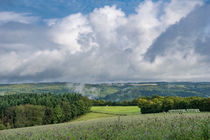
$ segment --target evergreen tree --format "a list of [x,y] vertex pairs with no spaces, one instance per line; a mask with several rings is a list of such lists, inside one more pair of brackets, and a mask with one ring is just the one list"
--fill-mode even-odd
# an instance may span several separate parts
[[69,102],[62,102],[61,109],[62,107],[63,116],[63,120],[62,118],[63,122],[65,122],[71,120],[72,116],[71,111],[71,107]]
[[60,105],[57,105],[54,109],[53,119],[54,117],[53,121],[54,123],[58,123],[62,122],[63,113],[61,108]]

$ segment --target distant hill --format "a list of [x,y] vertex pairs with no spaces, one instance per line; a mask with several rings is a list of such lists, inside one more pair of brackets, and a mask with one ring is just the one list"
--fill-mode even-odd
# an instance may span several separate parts
[[163,96],[177,96],[186,97],[191,96],[210,97],[210,82],[155,82],[151,82],[149,83],[115,83],[93,84],[89,84],[67,83],[45,83],[13,84],[8,84],[0,85],[0,95],[16,94],[21,93],[51,93],[55,94],[72,92],[79,93],[93,99],[103,99],[109,101],[116,101],[131,100],[140,96],[151,96],[155,94]]

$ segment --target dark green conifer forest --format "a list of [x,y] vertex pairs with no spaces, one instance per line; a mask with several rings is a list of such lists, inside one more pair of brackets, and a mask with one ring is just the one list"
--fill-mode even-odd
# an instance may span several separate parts
[[92,104],[91,100],[86,97],[82,96],[78,94],[57,94],[59,95],[47,93],[49,94],[19,94],[0,96],[0,129],[9,128],[16,128],[30,126],[46,124],[50,124],[66,122],[71,120],[90,111],[91,106]]

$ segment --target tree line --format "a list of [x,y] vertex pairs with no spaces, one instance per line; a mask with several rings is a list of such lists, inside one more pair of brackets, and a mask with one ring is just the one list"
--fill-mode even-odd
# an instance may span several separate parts
[[198,97],[186,97],[170,96],[164,97],[162,96],[154,95],[151,97],[140,97],[136,99],[135,100],[135,101],[140,108],[142,113],[150,113],[167,112],[173,109],[198,109],[201,111],[210,111],[210,98]]
[[108,106],[106,105],[111,106],[137,106],[137,103],[135,99],[131,101],[127,101],[127,100],[121,102],[119,101],[105,101],[107,100],[94,99],[93,101],[92,99],[93,106]]
[[59,95],[47,93],[45,94],[19,94],[0,96],[0,129],[11,128],[16,128],[30,126],[46,124],[53,124],[57,123],[66,122],[75,118],[90,111],[90,109],[92,105],[92,101],[86,97],[83,96],[78,94],[57,94]]
[[139,97],[131,101],[116,102],[101,100],[93,100],[93,105],[96,106],[107,106],[105,105],[114,106],[139,106],[141,109],[141,113],[150,113],[167,112],[172,109],[198,109],[201,111],[210,111],[210,98],[200,97],[195,96],[193,97],[188,97],[170,96],[163,97],[165,96],[163,96],[154,95],[150,97],[144,97],[146,96]]

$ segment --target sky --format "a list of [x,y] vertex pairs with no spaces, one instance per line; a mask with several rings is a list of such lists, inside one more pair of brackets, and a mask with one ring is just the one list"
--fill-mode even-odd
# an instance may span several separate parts
[[142,82],[165,81],[172,82],[181,81],[201,82],[210,81],[210,4],[209,0],[109,0],[15,0],[0,0],[0,83],[50,82],[68,82],[87,83],[110,82]]

